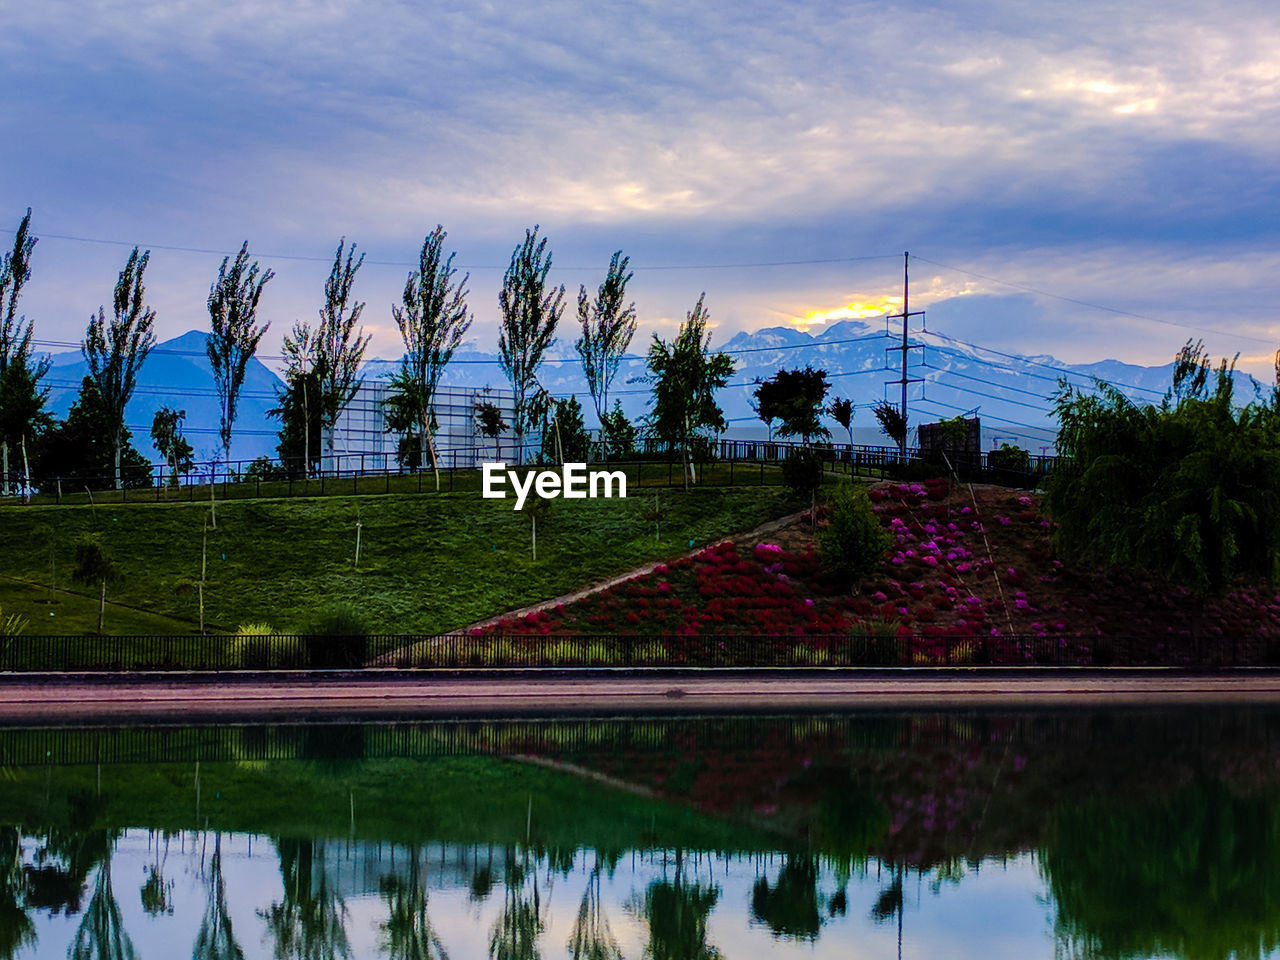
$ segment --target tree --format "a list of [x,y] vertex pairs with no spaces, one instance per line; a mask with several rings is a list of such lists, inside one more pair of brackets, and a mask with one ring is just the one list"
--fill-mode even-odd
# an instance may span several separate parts
[[517,447],[516,463],[523,463],[524,433],[538,423],[546,406],[546,398],[537,376],[544,353],[551,342],[562,312],[565,290],[563,286],[548,289],[546,280],[552,261],[546,238],[538,239],[538,225],[526,231],[525,241],[514,249],[499,295],[499,305],[502,316],[499,334],[500,366],[513,388],[513,418]]
[[351,301],[351,289],[355,276],[364,260],[364,253],[355,259],[356,244],[352,244],[343,264],[344,237],[337,248],[333,266],[325,287],[325,304],[319,312],[320,321],[311,341],[314,352],[314,370],[319,388],[319,402],[322,425],[330,458],[334,456],[336,424],[341,413],[355,396],[362,383],[357,374],[370,338],[356,325],[365,303]]
[[709,315],[705,310],[703,293],[670,345],[654,335],[647,362],[650,375],[645,379],[653,385],[653,398],[649,424],[659,438],[680,449],[684,466],[685,486],[697,481],[693,471],[692,441],[705,430],[724,430],[726,425],[722,411],[715,401],[715,390],[725,386],[734,369],[732,360],[726,353],[709,353],[710,334],[705,331]]
[[442,261],[443,242],[447,234],[439,224],[424,240],[418,270],[409,274],[402,296],[403,307],[393,306],[392,312],[406,348],[400,369],[389,383],[393,393],[385,403],[388,409],[387,425],[390,430],[416,433],[418,459],[425,452],[430,454],[437,490],[441,484],[433,434],[435,429],[434,402],[442,373],[474,320],[466,305],[468,274],[455,283],[454,253]]
[[874,408],[873,412],[883,432],[898,445],[905,459],[905,447],[909,429],[907,419],[900,409],[884,400]]
[[853,430],[854,406],[851,400],[843,398],[833,398],[828,410],[829,415],[848,432],[850,447],[854,445]]
[[554,400],[551,405],[549,420],[544,423],[541,456],[544,462],[564,463],[569,462],[585,462],[589,454],[590,436],[584,425],[581,405],[575,396]]
[[1056,544],[1067,559],[1147,571],[1185,585],[1201,595],[1224,588],[1240,576],[1273,581],[1280,570],[1280,381],[1269,398],[1237,407],[1233,394],[1233,364],[1225,360],[1213,372],[1200,344],[1188,343],[1178,355],[1171,390],[1160,405],[1140,405],[1101,381],[1091,393],[1062,382],[1056,399],[1059,463],[1047,481],[1045,505],[1057,524]]
[[298,320],[282,342],[286,365],[283,389],[276,394],[280,405],[268,411],[268,415],[279,418],[282,422],[276,451],[291,477],[309,476],[320,463],[319,440],[322,430],[320,395],[321,387],[315,367],[315,337],[309,325]]
[[592,302],[584,285],[580,287],[578,298],[578,317],[583,333],[574,345],[582,360],[584,373],[597,416],[603,427],[609,409],[608,390],[635,333],[637,322],[634,301],[624,307],[626,285],[633,275],[627,271],[629,260],[619,249],[613,255],[605,278]]
[[115,488],[122,489],[121,458],[125,443],[125,408],[135,389],[138,372],[156,341],[153,330],[155,311],[144,306],[143,276],[149,260],[149,251],[141,254],[135,246],[117,282],[113,301],[114,315],[109,322],[102,308],[90,319],[82,349],[89,371],[100,395],[109,438],[114,450]]
[[602,432],[604,441],[606,458],[625,458],[634,452],[636,432],[634,427],[623,412],[620,401],[616,400],[612,412],[606,412],[602,421]]
[[40,413],[48,393],[40,391],[38,385],[48,368],[47,360],[32,366],[30,360],[34,325],[16,314],[21,290],[30,276],[30,257],[37,240],[29,232],[32,211],[28,208],[16,231],[12,250],[0,257],[0,478],[3,482],[0,491],[7,493],[11,486],[10,445],[19,443],[27,435],[30,422],[27,418]]
[[759,384],[755,391],[759,415],[767,424],[776,418],[781,422],[777,432],[781,436],[799,436],[807,445],[813,437],[829,436],[829,432],[821,423],[824,401],[829,388],[826,372],[807,367],[803,370],[779,370],[774,377]]
[[53,418],[44,410],[50,389],[39,384],[50,367],[47,356],[32,363],[30,349],[30,326],[27,333],[10,358],[7,366],[0,376],[0,443],[15,445],[21,457],[23,477],[29,486],[31,475],[28,450],[53,423]]
[[206,351],[212,367],[220,406],[220,437],[222,441],[225,461],[230,462],[232,428],[236,418],[238,395],[244,380],[247,367],[270,323],[256,326],[256,312],[263,289],[275,274],[271,269],[261,271],[256,261],[250,264],[245,240],[233,263],[225,256],[210,291],[207,303],[211,321],[211,334],[206,342]]
[[[38,437],[35,447],[35,471],[44,484],[58,478],[75,480],[92,489],[105,489],[114,486],[112,475],[116,454],[112,422],[94,380],[87,376],[82,379],[81,389],[64,420],[43,431]],[[137,451],[131,443],[132,434],[127,427],[120,433],[121,445],[120,456],[121,476],[125,487],[132,488],[152,485],[151,462]]]
[[97,633],[102,635],[105,610],[105,597],[107,584],[119,579],[120,573],[110,553],[96,538],[86,536],[81,538],[76,547],[75,562],[72,578],[76,583],[99,588],[100,600]]
[[502,431],[506,430],[510,425],[504,421],[500,407],[491,401],[483,400],[477,400],[473,407],[473,416],[478,430],[485,436],[495,441],[495,456],[500,457],[500,445],[499,441]]
[[174,410],[166,405],[156,410],[151,429],[151,435],[154,445],[163,458],[170,471],[169,485],[176,487],[179,483],[179,474],[188,472],[193,468],[194,453],[190,443],[182,435],[182,423],[186,415],[186,410]]
[[824,567],[847,583],[856,587],[857,582],[877,568],[892,543],[892,537],[882,525],[874,512],[865,487],[861,484],[841,482],[835,485],[828,502],[828,525],[818,531],[817,538],[819,551]]

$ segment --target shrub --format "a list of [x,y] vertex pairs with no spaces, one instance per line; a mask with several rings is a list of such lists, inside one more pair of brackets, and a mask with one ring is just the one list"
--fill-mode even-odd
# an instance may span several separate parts
[[243,477],[244,481],[264,481],[287,480],[289,476],[289,470],[282,464],[277,464],[265,456],[261,456],[251,462],[245,471]]
[[873,510],[865,487],[850,482],[836,486],[827,504],[828,526],[818,531],[819,552],[827,569],[844,580],[852,584],[874,571],[891,545],[892,537],[880,524]]
[[252,623],[241,625],[234,636],[230,639],[228,661],[232,665],[247,669],[292,668],[305,666],[301,645],[296,637],[282,637],[269,624]]
[[1029,452],[1017,446],[1003,444],[999,450],[993,450],[988,453],[987,462],[989,469],[1022,472],[1028,471],[1030,464],[1030,456]]
[[307,666],[318,669],[335,668],[355,668],[363,665],[367,655],[369,629],[367,623],[358,611],[346,605],[331,607],[319,612],[302,628],[300,639]]

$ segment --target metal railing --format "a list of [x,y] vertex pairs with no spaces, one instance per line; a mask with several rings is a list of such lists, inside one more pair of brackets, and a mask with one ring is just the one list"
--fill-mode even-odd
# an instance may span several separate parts
[[429,669],[470,670],[564,668],[712,668],[771,669],[892,667],[901,668],[992,667],[1161,667],[1197,670],[1280,665],[1280,641],[1254,637],[1151,637],[866,635],[568,635],[384,634],[364,637],[303,635],[17,636],[0,644],[0,671],[19,673],[38,671],[168,671]]

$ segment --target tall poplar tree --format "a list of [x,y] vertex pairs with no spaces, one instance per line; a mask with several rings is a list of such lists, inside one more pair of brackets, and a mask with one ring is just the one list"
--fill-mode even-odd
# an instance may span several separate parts
[[108,321],[102,306],[96,315],[91,315],[82,349],[92,379],[99,392],[114,451],[115,488],[122,488],[121,456],[125,443],[125,408],[135,389],[138,372],[156,341],[153,329],[156,311],[145,306],[144,273],[149,260],[149,251],[142,253],[135,247],[118,279],[114,293],[112,318]]
[[16,232],[12,249],[0,258],[0,492],[7,493],[12,490],[11,447],[17,447],[24,459],[23,474],[29,476],[25,455],[26,442],[35,428],[45,419],[43,409],[48,393],[38,385],[50,366],[47,359],[32,361],[33,324],[17,314],[17,306],[22,289],[30,276],[30,257],[37,239],[30,235],[31,208],[28,208]]
[[440,224],[424,239],[418,270],[409,274],[402,296],[402,306],[393,305],[392,312],[406,348],[400,369],[388,384],[394,391],[387,403],[389,429],[416,432],[419,452],[429,452],[438,491],[440,483],[434,437],[434,400],[444,370],[471,325],[473,318],[466,305],[468,274],[455,282],[454,253],[442,260],[446,232]]
[[574,345],[581,358],[587,384],[599,422],[606,433],[609,410],[608,394],[611,383],[636,331],[637,321],[634,302],[624,305],[626,286],[633,274],[628,271],[629,259],[619,250],[613,254],[605,279],[599,287],[594,301],[590,299],[585,286],[580,286],[578,298],[578,318],[583,333]]
[[513,389],[513,425],[518,449],[516,462],[523,463],[525,431],[539,422],[549,400],[538,381],[538,370],[545,352],[552,340],[563,309],[565,286],[547,288],[547,277],[552,261],[545,237],[539,240],[537,234],[539,228],[536,224],[532,231],[526,230],[525,241],[514,249],[499,295],[499,304],[502,316],[499,337],[500,364]]
[[261,270],[256,260],[250,265],[246,240],[233,262],[225,256],[216,279],[211,287],[207,303],[211,322],[211,332],[206,342],[206,351],[212,367],[220,405],[220,421],[219,430],[224,452],[224,462],[230,462],[232,430],[237,413],[238,396],[244,380],[247,366],[270,324],[256,325],[256,312],[263,289],[274,275],[271,269]]
[[314,333],[314,371],[319,389],[320,411],[326,449],[331,461],[334,456],[336,424],[339,417],[363,384],[357,373],[371,337],[364,334],[363,327],[355,328],[366,303],[352,301],[351,290],[355,277],[364,260],[364,253],[355,258],[356,244],[352,244],[343,260],[345,238],[341,238],[325,288],[325,303],[319,312],[319,323]]

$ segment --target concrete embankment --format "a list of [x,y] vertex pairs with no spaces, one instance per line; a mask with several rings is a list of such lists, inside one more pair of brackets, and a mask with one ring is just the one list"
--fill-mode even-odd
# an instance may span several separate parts
[[1199,675],[1154,671],[1072,672],[998,672],[719,673],[715,672],[625,673],[524,671],[481,675],[364,672],[339,674],[101,675],[0,676],[0,722],[27,724],[114,722],[136,719],[166,722],[336,718],[380,718],[514,715],[822,711],[952,708],[1098,707],[1204,703],[1280,703],[1280,673],[1244,672]]

